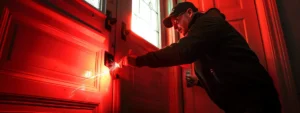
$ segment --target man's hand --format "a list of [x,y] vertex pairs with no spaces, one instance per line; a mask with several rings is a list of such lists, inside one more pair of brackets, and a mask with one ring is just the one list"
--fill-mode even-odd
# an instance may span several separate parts
[[131,56],[125,56],[122,60],[122,64],[123,66],[127,66],[136,67],[136,56],[129,55]]
[[191,87],[197,85],[198,81],[198,80],[197,76],[186,76],[187,86],[187,87]]

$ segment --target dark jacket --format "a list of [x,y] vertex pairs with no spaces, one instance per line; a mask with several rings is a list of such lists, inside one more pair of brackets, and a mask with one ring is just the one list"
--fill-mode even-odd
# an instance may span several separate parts
[[173,44],[160,50],[154,52],[150,52],[142,56],[137,57],[136,62],[137,66],[162,67],[179,65],[184,64],[194,63],[196,75],[200,80],[200,86],[206,89],[207,92],[213,101],[221,103],[229,96],[233,96],[239,92],[243,92],[246,87],[255,87],[254,89],[263,86],[269,86],[273,88],[273,84],[272,80],[264,68],[260,63],[258,58],[254,52],[249,47],[246,41],[240,33],[236,30],[225,20],[225,16],[216,8],[213,8],[203,14],[197,12],[192,19],[189,26],[189,30],[187,34],[184,38],[180,39],[178,43]]

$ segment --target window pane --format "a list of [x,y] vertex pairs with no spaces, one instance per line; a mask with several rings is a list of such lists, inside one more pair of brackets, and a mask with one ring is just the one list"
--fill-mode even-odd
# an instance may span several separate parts
[[157,11],[158,7],[157,0],[151,0],[151,2],[153,10],[157,12],[158,10]]
[[156,46],[156,47],[160,47],[160,32],[159,27],[160,23],[159,18],[158,0],[132,0],[132,20],[131,25],[132,31],[143,38],[147,41]]
[[150,9],[146,3],[145,2],[141,2],[141,5],[139,17],[140,17],[145,20],[149,22],[150,22]]
[[150,23],[151,29],[159,31],[158,30],[158,16],[156,12],[152,11],[151,12],[151,16],[150,14],[151,18]]
[[139,14],[140,10],[139,12],[140,7],[139,9],[140,5],[139,7],[140,1],[138,0],[133,0],[132,5],[132,13],[135,14]]
[[158,32],[156,31],[151,30],[150,33],[149,38],[148,36],[148,41],[158,47],[159,45],[159,41]]
[[144,34],[148,34],[149,29],[148,25],[149,27],[148,23],[147,23],[142,19],[136,16],[136,18],[132,21],[133,27],[132,29],[135,33],[144,38],[146,36],[148,36]]
[[100,8],[100,0],[85,0],[85,1],[94,7],[98,9]]
[[139,0],[141,1],[148,4],[151,0]]

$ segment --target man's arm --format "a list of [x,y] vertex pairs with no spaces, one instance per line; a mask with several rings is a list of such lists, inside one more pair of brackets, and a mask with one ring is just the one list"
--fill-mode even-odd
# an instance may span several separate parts
[[143,66],[156,67],[162,67],[179,65],[191,63],[198,59],[199,57],[208,51],[210,51],[216,47],[220,40],[219,39],[218,40],[221,27],[225,21],[218,18],[210,17],[205,18],[200,20],[196,20],[194,24],[190,29],[187,36],[183,38],[177,43],[175,43],[167,47],[154,52],[150,52],[144,55],[140,56],[136,58],[136,65],[139,67]]
[[136,65],[139,67],[143,66],[156,67],[162,67],[178,65],[191,63],[197,59],[202,50],[201,49],[197,47],[198,43],[200,44],[199,39],[198,41],[197,37],[184,37],[190,39],[184,42],[180,41],[179,43],[175,43],[167,47],[154,52],[150,52],[145,55],[137,57],[136,60]]

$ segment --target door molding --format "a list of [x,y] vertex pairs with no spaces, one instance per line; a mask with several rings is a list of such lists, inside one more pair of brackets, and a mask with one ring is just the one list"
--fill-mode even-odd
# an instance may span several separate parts
[[2,104],[9,104],[13,106],[16,105],[36,106],[43,107],[61,108],[72,109],[88,109],[96,112],[99,108],[98,103],[87,102],[71,100],[62,100],[58,98],[53,98],[40,96],[26,95],[15,94],[5,93],[1,93],[0,96],[1,96],[1,100],[0,100]]
[[299,103],[296,91],[295,84],[291,70],[287,49],[280,21],[280,19],[277,7],[276,0],[255,0],[257,11],[259,22],[261,29],[262,40],[264,44],[264,48],[266,56],[267,64],[267,68],[270,73],[270,75],[278,79],[273,82],[278,82],[277,89],[279,89],[279,93],[281,100],[283,111],[285,113],[294,113],[299,112]]

